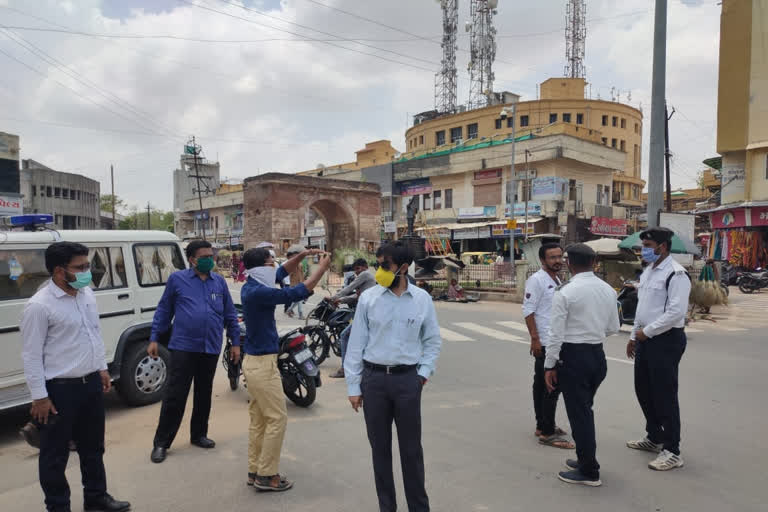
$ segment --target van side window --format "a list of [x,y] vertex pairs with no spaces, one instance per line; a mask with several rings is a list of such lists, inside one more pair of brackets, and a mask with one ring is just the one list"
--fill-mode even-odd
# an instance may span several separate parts
[[133,248],[137,274],[140,286],[153,286],[164,285],[167,281],[169,276],[175,271],[184,269],[185,265],[180,251],[178,245],[174,244],[134,244]]
[[21,250],[0,250],[0,300],[9,300],[29,298],[35,294],[41,286],[45,284],[50,277],[45,267],[45,249],[23,249]]
[[119,247],[89,247],[89,260],[91,264],[92,279],[91,288],[96,290],[127,287],[122,249]]

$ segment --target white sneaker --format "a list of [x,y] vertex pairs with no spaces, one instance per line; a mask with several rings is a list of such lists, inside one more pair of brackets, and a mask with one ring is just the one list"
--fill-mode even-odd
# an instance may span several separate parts
[[659,454],[662,450],[664,444],[656,444],[651,441],[645,436],[642,440],[629,441],[626,443],[629,448],[639,450],[646,451]]
[[648,464],[649,468],[659,471],[667,471],[679,467],[683,467],[684,463],[682,457],[666,450],[662,450],[656,459]]

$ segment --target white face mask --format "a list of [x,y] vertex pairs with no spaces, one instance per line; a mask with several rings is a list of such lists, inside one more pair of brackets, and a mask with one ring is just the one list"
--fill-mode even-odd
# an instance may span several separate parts
[[246,275],[247,275],[265,286],[273,288],[277,287],[276,280],[276,276],[277,268],[273,266],[261,266],[245,270]]

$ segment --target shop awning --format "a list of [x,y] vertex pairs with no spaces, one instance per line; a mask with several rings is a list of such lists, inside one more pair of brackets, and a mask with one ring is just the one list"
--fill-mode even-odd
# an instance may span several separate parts
[[[427,230],[434,230],[447,229],[451,230],[475,228],[498,225],[506,225],[507,220],[497,220],[492,221],[469,223],[462,223],[440,224],[432,225],[425,228],[424,227],[416,228],[415,231],[419,232]],[[528,216],[528,224],[532,224],[543,220],[543,217],[538,217]],[[525,216],[517,217],[515,218],[519,222],[525,223]]]

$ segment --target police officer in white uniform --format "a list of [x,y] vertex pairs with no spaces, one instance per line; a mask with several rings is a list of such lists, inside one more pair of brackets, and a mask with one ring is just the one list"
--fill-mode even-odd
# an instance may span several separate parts
[[569,469],[558,474],[559,479],[568,483],[600,487],[599,465],[596,456],[596,445],[594,416],[592,408],[594,397],[607,372],[606,360],[602,345],[605,338],[618,332],[620,327],[616,307],[617,295],[613,288],[594,274],[595,251],[584,244],[574,244],[567,249],[568,266],[573,278],[557,289],[553,298],[549,340],[545,363],[545,379],[548,390],[552,391],[558,383],[562,392],[576,447],[577,460],[567,459],[565,465]]
[[690,278],[683,267],[670,256],[670,250],[673,231],[658,227],[644,231],[640,236],[643,244],[642,257],[649,264],[641,277],[638,287],[638,303],[633,331],[627,346],[627,356],[635,359],[635,391],[646,421],[646,437],[626,443],[629,448],[659,453],[657,458],[648,464],[651,469],[664,471],[684,466],[680,452],[680,434],[681,426],[678,396],[678,368],[687,343],[684,329],[691,284]]

